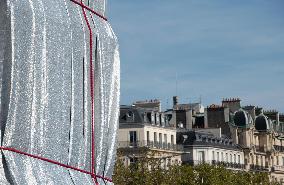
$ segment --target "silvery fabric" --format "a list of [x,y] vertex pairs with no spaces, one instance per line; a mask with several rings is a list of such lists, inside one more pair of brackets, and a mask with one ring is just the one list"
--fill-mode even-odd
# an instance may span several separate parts
[[[88,171],[91,167],[91,115],[90,72],[90,33],[83,12],[82,7],[68,0],[0,0],[0,82],[1,98],[0,102],[1,136],[1,146],[13,148],[28,153],[40,156]],[[120,76],[119,77],[120,66],[117,39],[108,22],[86,10],[85,11],[92,30],[92,37],[94,81],[95,85],[94,92],[95,101],[94,105],[95,129],[95,170],[98,175],[111,178],[115,161],[116,149],[116,136],[118,125],[117,121],[118,115]],[[0,184],[34,185],[38,184],[63,185],[74,184],[83,185],[94,184],[91,176],[80,172],[64,168],[54,164],[29,157],[9,151],[2,150],[0,157]],[[104,16],[105,6],[105,0],[94,0],[83,2],[97,12]],[[98,178],[99,184],[112,184],[108,182]]]

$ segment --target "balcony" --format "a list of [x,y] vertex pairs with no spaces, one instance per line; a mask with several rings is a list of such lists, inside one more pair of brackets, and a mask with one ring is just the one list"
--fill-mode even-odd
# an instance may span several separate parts
[[250,170],[255,171],[264,171],[268,172],[269,171],[269,167],[265,166],[263,166],[251,164],[250,166]]
[[245,165],[244,167],[244,164],[233,163],[225,162],[218,161],[214,160],[210,161],[212,160],[207,161],[195,160],[190,160],[186,162],[191,165],[209,164],[216,166],[223,166],[224,168],[237,169],[244,169]]
[[244,169],[245,167],[245,165],[243,164],[229,162],[225,162],[221,161],[212,160],[212,165],[222,166],[226,168],[240,169]]
[[273,144],[274,149],[279,152],[284,152],[284,146],[274,145]]
[[284,166],[283,166],[276,165],[272,167],[271,170],[272,172],[277,171],[284,171]]
[[151,149],[160,149],[164,150],[179,151],[183,151],[183,147],[182,145],[178,145],[174,144],[161,142],[147,141],[137,141],[133,142],[123,141],[119,141],[118,144],[118,148],[132,148],[147,147]]

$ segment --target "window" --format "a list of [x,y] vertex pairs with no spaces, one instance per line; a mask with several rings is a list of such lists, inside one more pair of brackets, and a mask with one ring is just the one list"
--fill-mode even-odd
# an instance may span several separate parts
[[232,159],[232,154],[230,154],[230,161],[228,162],[232,163],[233,162]]
[[163,115],[160,115],[160,117],[161,125],[164,126],[165,124],[164,125],[165,121],[165,120]]
[[132,111],[128,111],[126,115],[127,119],[127,122],[133,122],[134,120],[134,113]]
[[134,165],[137,161],[137,158],[133,157],[130,157],[129,160],[130,161],[130,165]]
[[147,145],[150,145],[150,134],[148,130],[147,132],[147,137],[146,135],[147,139]]
[[161,145],[162,141],[162,133],[159,133],[159,142]]
[[135,131],[129,131],[130,146],[137,146],[137,132]]
[[198,151],[198,160],[201,164],[202,163],[206,160],[204,158],[205,154],[204,156],[204,151]]
[[282,157],[282,164],[284,167],[284,157]]
[[154,124],[155,124],[155,114],[153,113],[151,113],[151,123]]
[[240,159],[240,155],[238,155],[238,164],[242,163],[241,162]]
[[217,161],[221,160],[219,158],[219,152],[217,152]]
[[154,143],[158,142],[157,141],[157,134],[158,133],[154,132]]
[[224,154],[226,155],[226,159],[225,159],[227,163],[228,161],[228,153]]
[[224,161],[223,151],[221,154],[221,161]]
[[212,151],[212,160],[215,160],[215,153],[216,152]]
[[134,163],[135,159],[136,158],[130,157],[129,161],[130,159],[130,164],[133,163]]
[[159,120],[160,117],[158,113],[156,113],[156,122],[155,123],[159,125],[160,123],[160,118]]
[[234,154],[234,163],[236,163],[236,154]]
[[148,112],[147,115],[146,114],[148,121],[147,119],[148,124],[149,122],[152,123],[151,115],[152,114]]
[[174,137],[175,136],[171,135],[171,144],[174,144]]
[[164,134],[164,143],[167,144],[167,134]]

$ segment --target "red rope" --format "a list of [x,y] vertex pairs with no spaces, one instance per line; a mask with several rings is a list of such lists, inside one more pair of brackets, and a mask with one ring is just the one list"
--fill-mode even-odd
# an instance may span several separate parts
[[93,68],[92,57],[93,59],[92,52],[92,30],[86,15],[85,9],[89,10],[91,12],[106,21],[107,21],[107,18],[101,15],[93,10],[87,6],[83,4],[82,0],[79,2],[75,0],[69,0],[72,2],[76,4],[81,6],[90,34],[90,79],[91,107],[92,115],[91,122],[92,120],[91,128],[92,126],[91,133],[92,133],[91,140],[91,167],[90,172],[85,170],[84,170],[68,165],[49,159],[31,154],[12,148],[0,146],[0,149],[3,150],[9,151],[23,155],[33,158],[48,162],[65,168],[70,169],[84,173],[90,175],[95,181],[96,185],[98,185],[97,177],[98,178],[99,178],[113,183],[112,179],[108,178],[98,175],[96,175],[95,170],[95,147],[94,126],[94,83],[93,72]]
[[89,7],[85,5],[84,5],[82,1],[80,2],[79,2],[75,0],[69,0],[72,2],[76,4],[81,6],[83,8],[88,10],[99,17],[106,21],[107,21],[107,18],[100,14],[95,11]]
[[84,170],[71,166],[61,163],[60,162],[49,159],[42,157],[31,154],[12,148],[0,146],[1,151],[2,150],[9,151],[23,155],[33,158],[48,162],[65,168],[70,169],[81,172],[82,173],[88,174],[92,176],[94,176],[98,178],[100,178],[107,181],[111,182],[113,181],[109,178],[104,177],[99,175],[95,175],[88,171]]
[[[90,84],[91,102],[91,169],[92,177],[94,177],[95,183],[98,184],[95,174],[95,147],[94,128],[94,87],[93,68],[93,62],[92,49],[93,51],[92,42],[92,30],[85,11],[84,7],[82,7],[83,14],[89,30],[90,37],[89,40],[90,38],[89,44],[90,42],[90,67]],[[81,1],[81,3],[83,3],[82,0]]]

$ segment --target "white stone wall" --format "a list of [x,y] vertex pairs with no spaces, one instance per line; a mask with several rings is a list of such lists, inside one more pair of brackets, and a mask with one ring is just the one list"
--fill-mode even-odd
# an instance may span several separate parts
[[[220,162],[229,162],[234,163],[244,164],[244,155],[242,151],[232,150],[228,149],[224,149],[212,147],[203,147],[199,146],[201,147],[194,147],[193,150],[193,161],[195,161],[195,163],[200,163],[200,159],[199,152],[204,152],[204,161],[207,163],[212,163],[213,160]],[[240,158],[240,163],[239,163],[238,158]],[[236,156],[236,162],[235,159],[234,159],[235,157],[233,156]],[[219,158],[218,160],[218,156],[219,154]]]
[[[176,144],[176,130],[162,127],[152,126],[148,125],[150,126],[146,126],[143,128],[127,128],[119,129],[118,134],[118,142],[125,142],[130,141],[129,134],[130,131],[136,131],[137,133],[137,141],[147,141],[147,130],[149,133],[149,141],[154,141],[154,133],[158,134],[157,135],[157,142],[161,142],[165,142],[173,144]],[[162,134],[162,140],[160,141],[159,138],[159,134]],[[166,140],[165,138],[164,136],[166,136]],[[173,143],[171,141],[173,140]],[[172,138],[173,136],[173,139]]]
[[[147,140],[147,130],[149,133],[149,139],[150,141],[154,141],[154,133],[158,134],[157,135],[157,141],[160,142],[165,142],[167,141],[167,143],[176,144],[176,131],[175,129],[171,129],[160,127],[145,126],[144,129],[144,140]],[[162,140],[160,141],[159,138],[159,134],[162,134]],[[172,138],[173,136],[173,143],[171,143]],[[165,136],[166,134],[166,139],[165,139],[164,135]]]

